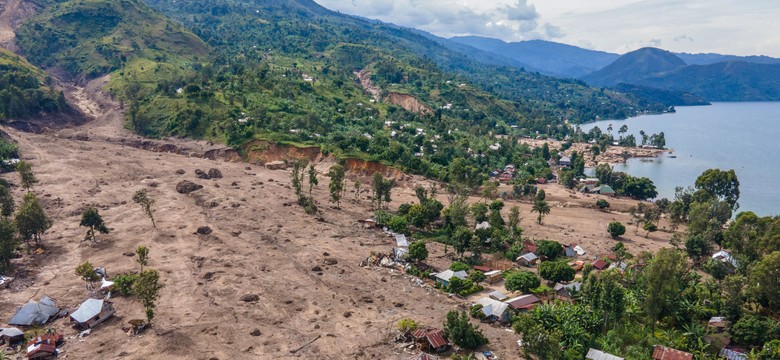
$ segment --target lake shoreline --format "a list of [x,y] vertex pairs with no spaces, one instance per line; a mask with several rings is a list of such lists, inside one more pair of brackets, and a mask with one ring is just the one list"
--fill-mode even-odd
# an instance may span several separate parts
[[[646,158],[656,158],[661,157],[666,154],[673,154],[675,149],[661,149],[634,147],[608,146],[606,151],[599,154],[594,159],[591,152],[592,143],[573,143],[571,147],[562,153],[569,156],[574,151],[585,155],[585,167],[592,168],[599,164],[606,163],[612,165],[625,164],[628,159],[637,158],[641,159]],[[521,139],[520,144],[527,144],[531,147],[541,147],[546,142],[551,150],[559,150],[564,142],[552,139]]]

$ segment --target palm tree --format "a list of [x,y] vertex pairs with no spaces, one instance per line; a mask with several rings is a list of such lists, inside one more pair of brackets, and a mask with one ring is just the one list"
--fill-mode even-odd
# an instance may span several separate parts
[[534,204],[531,211],[533,212],[537,212],[538,214],[537,223],[542,225],[542,221],[544,216],[549,214],[551,209],[547,202],[544,200],[537,200]]

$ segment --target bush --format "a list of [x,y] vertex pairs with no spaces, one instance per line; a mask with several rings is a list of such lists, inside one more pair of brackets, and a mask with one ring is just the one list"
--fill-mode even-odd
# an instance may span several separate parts
[[512,272],[505,278],[505,288],[509,291],[520,291],[524,293],[528,293],[532,289],[540,286],[541,281],[536,275],[531,272],[527,271],[518,271]]
[[537,243],[537,252],[539,255],[547,257],[549,260],[553,260],[562,255],[564,250],[562,245],[558,242],[546,240],[538,240]]
[[445,336],[453,343],[463,348],[472,350],[488,343],[487,339],[478,328],[474,327],[469,321],[465,312],[458,313],[458,311],[450,311],[447,315],[444,327]]
[[603,199],[600,199],[596,201],[596,205],[600,210],[604,210],[610,207],[610,203]]
[[456,272],[458,271],[465,270],[469,270],[470,268],[470,266],[466,264],[461,262],[455,261],[450,265],[449,269]]
[[570,281],[574,279],[575,273],[574,269],[569,266],[564,262],[554,261],[543,261],[539,266],[539,275],[543,278],[549,281],[554,282],[566,282]]
[[758,316],[748,315],[740,319],[732,326],[731,331],[732,339],[738,344],[748,346],[757,346],[763,344],[770,329],[770,324],[766,319]]
[[119,293],[123,296],[127,296],[131,294],[134,283],[138,276],[135,274],[121,274],[116,276],[111,280],[114,282],[114,286]]
[[408,318],[404,318],[400,320],[399,320],[397,324],[397,329],[403,333],[414,331],[418,326],[417,322],[415,320]]
[[470,316],[477,319],[484,320],[485,316],[484,312],[481,311],[483,307],[481,304],[476,304],[470,307]]
[[468,279],[472,281],[473,283],[477,284],[485,280],[487,278],[486,277],[483,272],[479,271],[473,271],[468,275]]
[[626,230],[625,226],[621,223],[616,221],[615,222],[611,222],[608,226],[607,231],[611,236],[614,239],[618,239],[621,235],[625,234]]
[[406,233],[408,229],[408,223],[406,217],[402,216],[393,216],[390,220],[388,224],[388,228],[393,231],[397,233]]
[[393,215],[386,211],[382,210],[377,210],[375,213],[374,219],[378,226],[387,226],[391,219]]

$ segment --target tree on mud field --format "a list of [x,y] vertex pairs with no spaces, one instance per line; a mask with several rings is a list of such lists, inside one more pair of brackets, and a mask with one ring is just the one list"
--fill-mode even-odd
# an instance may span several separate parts
[[328,175],[330,178],[329,189],[330,193],[331,201],[332,202],[336,203],[336,207],[340,209],[340,202],[344,188],[344,180],[345,174],[344,167],[340,165],[336,164],[329,169]]
[[152,207],[156,201],[150,198],[149,198],[147,193],[145,189],[142,189],[135,192],[132,198],[132,201],[140,205],[145,214],[149,217],[154,227],[156,228],[156,224],[154,219]]
[[87,289],[94,292],[93,282],[94,283],[100,280],[100,276],[96,272],[93,266],[90,262],[86,261],[75,268],[75,274],[85,281]]
[[34,174],[32,170],[31,164],[25,161],[19,161],[16,166],[16,169],[19,173],[21,184],[24,189],[29,192],[31,189],[38,181]]
[[18,243],[16,235],[16,229],[13,223],[7,219],[0,219],[0,273],[5,273],[11,269],[11,259],[12,259]]
[[148,269],[140,273],[133,286],[134,293],[137,295],[145,309],[148,324],[150,324],[155,315],[154,312],[156,305],[155,303],[159,296],[159,292],[164,286],[159,283],[159,275],[157,271],[153,269]]
[[82,214],[82,218],[79,226],[88,227],[89,229],[84,239],[85,240],[91,240],[92,242],[96,242],[95,231],[97,231],[103,234],[108,234],[109,230],[106,226],[104,222],[97,209],[90,207]]
[[138,246],[135,252],[137,256],[136,261],[140,266],[140,271],[143,272],[143,267],[147,265],[148,265],[149,255],[149,248],[145,246],[141,245],[139,246]]
[[28,254],[30,253],[31,245],[31,241],[35,241],[36,246],[41,246],[41,236],[52,226],[52,222],[50,218],[46,216],[43,208],[38,201],[37,197],[33,192],[28,192],[24,197],[21,205],[15,217],[15,222],[21,238],[25,240]]
[[536,200],[533,206],[531,211],[534,212],[538,213],[537,222],[538,224],[542,224],[543,217],[549,214],[551,210],[549,205],[548,204],[545,200]]
[[372,190],[373,188],[373,199],[376,204],[376,209],[382,209],[382,203],[389,203],[391,200],[391,192],[392,188],[395,184],[395,179],[385,179],[379,172],[373,174]]
[[416,262],[423,261],[427,258],[429,254],[424,241],[419,240],[410,244],[409,248],[408,257],[411,260]]
[[313,199],[312,194],[313,188],[318,185],[317,173],[315,168],[313,164],[311,165],[310,165],[308,170],[309,190],[309,197]]
[[302,189],[304,177],[304,169],[306,168],[307,162],[303,160],[299,160],[293,164],[293,168],[291,174],[291,179],[292,185],[295,191],[295,193],[299,199],[302,197]]
[[618,239],[621,235],[625,234],[626,230],[625,226],[622,223],[615,221],[609,224],[607,228],[607,231],[613,239]]
[[9,218],[13,213],[15,209],[15,203],[12,195],[7,184],[0,184],[0,214],[5,218]]
[[610,207],[610,203],[603,199],[600,199],[596,201],[596,205],[599,209],[603,211]]
[[360,201],[360,197],[361,183],[359,180],[356,180],[354,184],[355,194],[355,201],[356,203]]
[[451,311],[447,314],[444,328],[445,336],[453,343],[463,348],[472,350],[488,343],[487,339],[479,329],[470,323],[466,312]]

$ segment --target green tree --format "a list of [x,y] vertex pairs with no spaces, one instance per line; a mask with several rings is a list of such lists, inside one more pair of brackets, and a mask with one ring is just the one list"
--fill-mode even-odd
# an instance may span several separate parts
[[331,202],[336,203],[336,207],[340,209],[340,204],[341,196],[344,190],[344,184],[345,174],[344,167],[338,164],[334,164],[329,170],[328,175],[330,178],[329,187]]
[[408,233],[408,219],[404,216],[393,216],[390,220],[388,224],[388,228],[393,231],[397,233]]
[[359,180],[356,180],[354,184],[355,196],[355,201],[356,203],[360,201],[361,183]]
[[468,274],[468,279],[472,281],[474,284],[478,284],[485,280],[487,278],[486,277],[483,272],[474,270]]
[[164,286],[159,281],[159,275],[157,271],[153,269],[148,269],[140,273],[133,286],[133,292],[137,295],[145,309],[148,324],[150,324],[155,315],[154,310],[156,307],[156,302],[159,297],[159,292]]
[[418,326],[418,324],[415,320],[408,318],[403,318],[397,322],[397,329],[402,333],[407,333],[416,330]]
[[155,200],[150,198],[146,190],[142,189],[135,192],[132,198],[133,202],[141,206],[142,209],[146,216],[150,218],[154,228],[156,228],[156,225],[152,208],[155,203]]
[[444,332],[446,337],[453,343],[463,348],[473,350],[483,345],[489,343],[487,339],[478,328],[471,324],[465,311],[461,312],[456,311],[452,311],[448,312],[444,326]]
[[770,329],[770,323],[765,318],[754,315],[748,315],[741,318],[733,324],[730,331],[733,341],[744,346],[758,346],[764,344]]
[[608,209],[610,206],[609,202],[603,199],[600,199],[596,201],[596,205],[601,211]]
[[505,284],[505,288],[509,291],[519,291],[523,293],[529,293],[531,289],[538,288],[541,284],[540,279],[533,273],[529,271],[514,271],[506,276],[504,284]]
[[696,236],[691,236],[686,240],[685,245],[686,252],[691,259],[698,263],[703,259],[707,257],[711,250],[710,243],[700,235],[694,235]]
[[32,167],[30,163],[22,160],[17,163],[16,169],[19,173],[20,179],[21,184],[24,189],[29,192],[34,185],[38,183],[38,180],[32,171]]
[[489,210],[488,205],[481,203],[476,203],[471,205],[471,209],[470,209],[473,218],[476,223],[481,223],[487,220],[487,214]]
[[8,218],[12,215],[15,209],[15,204],[14,199],[8,187],[4,185],[0,184],[0,213],[3,217]]
[[675,249],[663,248],[658,251],[655,257],[645,270],[645,299],[644,303],[646,312],[650,321],[651,331],[654,335],[655,324],[661,317],[674,311],[674,305],[685,279],[684,279],[687,272],[687,265],[685,259],[681,253]]
[[465,251],[469,248],[473,234],[468,228],[464,227],[458,227],[454,232],[452,239],[454,243],[453,245],[456,251],[460,257],[463,257]]
[[0,219],[0,274],[7,273],[11,268],[11,261],[18,245],[18,241],[16,235],[16,228],[13,222],[7,219]]
[[148,265],[149,257],[149,248],[145,246],[141,245],[136,248],[135,252],[136,256],[136,261],[140,266],[140,271],[143,272],[143,267]]
[[456,197],[444,211],[444,222],[446,227],[451,231],[453,231],[458,228],[467,226],[467,217],[469,213],[469,208],[465,197]]
[[544,256],[550,260],[558,259],[557,258],[564,254],[564,250],[563,246],[559,243],[555,241],[545,240],[539,240],[536,242],[537,248],[537,254]]
[[293,167],[291,174],[291,182],[296,195],[300,200],[302,196],[302,190],[304,175],[304,170],[308,162],[304,160],[301,160],[294,162]]
[[545,261],[539,264],[539,274],[542,278],[551,282],[568,282],[573,280],[575,276],[575,270],[562,261]]
[[776,309],[780,308],[780,251],[776,251],[766,255],[762,259],[751,267],[749,276],[750,284],[761,303],[765,305],[770,309]]
[[537,222],[538,224],[542,224],[543,217],[549,214],[551,210],[550,206],[548,204],[545,200],[536,200],[532,208],[531,212],[534,212],[538,213]]
[[622,223],[615,221],[609,224],[607,228],[607,231],[613,239],[619,239],[621,235],[625,234],[626,230],[625,226]]
[[704,190],[711,195],[719,198],[728,203],[733,212],[739,207],[738,202],[740,196],[739,181],[734,170],[724,171],[717,169],[708,169],[701,174],[696,180],[695,184],[696,188]]
[[86,261],[77,266],[75,270],[75,274],[85,281],[86,285],[89,290],[93,290],[93,283],[100,280],[100,276],[96,272],[93,266],[90,262]]
[[423,240],[417,240],[419,241],[412,242],[409,246],[408,258],[413,261],[418,262],[423,261],[427,258],[429,253]]
[[31,249],[30,242],[34,241],[37,246],[41,246],[41,237],[52,225],[52,221],[45,213],[43,208],[38,201],[36,195],[29,191],[24,197],[21,205],[15,217],[15,222],[21,238],[25,240],[27,245],[27,252],[29,253]]
[[317,186],[318,186],[317,172],[313,164],[312,163],[309,167],[308,171],[309,191],[309,198],[313,200],[312,194],[313,188]]
[[521,233],[521,229],[519,228],[520,220],[521,222],[520,210],[518,206],[512,206],[509,211],[508,218],[508,228],[513,239]]
[[103,234],[108,234],[109,230],[106,226],[104,222],[97,209],[91,207],[86,209],[82,215],[80,226],[89,228],[86,235],[84,240],[90,240],[94,242],[96,241],[95,230]]
[[582,299],[594,309],[603,315],[604,334],[609,326],[610,321],[615,325],[619,323],[625,310],[625,290],[620,282],[621,280],[621,274],[615,270],[611,270],[589,275],[582,287]]

